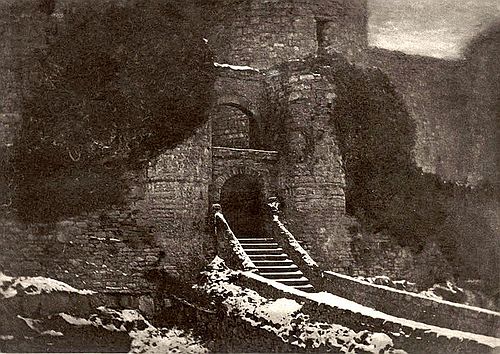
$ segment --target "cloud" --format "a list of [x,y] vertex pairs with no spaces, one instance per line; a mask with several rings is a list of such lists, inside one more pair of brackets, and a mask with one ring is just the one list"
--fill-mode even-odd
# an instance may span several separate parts
[[462,49],[472,37],[500,18],[500,2],[496,0],[369,0],[369,41],[371,45],[416,54],[445,58],[458,58],[462,56]]

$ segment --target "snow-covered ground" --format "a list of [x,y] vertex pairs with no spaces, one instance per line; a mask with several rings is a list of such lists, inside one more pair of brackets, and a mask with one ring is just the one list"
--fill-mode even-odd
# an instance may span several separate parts
[[49,278],[41,277],[14,277],[8,276],[1,272],[0,273],[0,299],[13,297],[21,293],[25,295],[38,295],[44,293],[60,292],[75,293],[83,295],[88,295],[95,294],[95,292],[88,290],[79,290],[63,282]]
[[130,347],[130,353],[207,353],[208,351],[192,334],[183,330],[176,328],[156,328],[139,313],[135,310],[117,310],[100,307],[97,314],[92,316],[88,319],[79,318],[74,316],[63,313],[58,314],[69,324],[76,326],[92,326],[110,331],[127,332],[132,340]]
[[[493,348],[500,348],[500,339],[442,328],[391,316],[329,293],[307,293],[265,278],[252,272],[239,272],[228,269],[223,260],[217,256],[204,274],[204,282],[195,287],[224,309],[226,316],[255,327],[257,331],[265,331],[279,342],[303,352],[309,350],[330,351],[346,353],[366,352],[371,353],[404,353],[403,349],[397,349],[406,333],[378,332],[371,330],[354,330],[336,321],[312,320],[303,304],[313,302],[360,314],[378,321],[394,323],[426,333],[432,333],[437,336],[462,340],[471,340]],[[134,309],[113,309],[104,306],[88,309],[83,312],[69,306],[75,306],[74,302],[67,301],[67,308],[47,314],[38,311],[40,304],[37,295],[49,296],[65,294],[69,297],[82,296],[96,296],[95,292],[77,289],[57,280],[41,277],[12,277],[0,273],[0,316],[3,321],[0,325],[0,351],[45,351],[51,348],[71,350],[76,345],[85,345],[91,337],[98,343],[90,347],[89,351],[113,351],[117,349],[134,353],[205,353],[210,351],[211,332],[204,333],[208,338],[199,338],[189,330],[172,326],[168,328],[157,328]],[[268,299],[252,289],[238,285],[234,280],[243,276],[267,284],[282,292],[283,297]],[[230,331],[226,336],[232,336]]]
[[[41,315],[36,309],[41,305],[36,295],[45,294],[53,295],[64,293],[70,296],[77,294],[87,296],[96,295],[93,291],[76,289],[65,283],[53,279],[42,277],[13,277],[0,273],[0,345],[0,352],[7,351],[45,351],[56,348],[60,351],[80,351],[85,349],[89,339],[103,342],[97,345],[90,343],[89,351],[114,351],[126,348],[132,353],[204,353],[209,352],[203,345],[192,333],[176,328],[156,328],[137,311],[124,309],[112,309],[101,306],[92,310],[89,316],[75,315],[80,309],[68,307],[62,312]],[[16,301],[10,301],[19,295],[24,295]],[[26,309],[30,309],[31,315],[25,314]]]

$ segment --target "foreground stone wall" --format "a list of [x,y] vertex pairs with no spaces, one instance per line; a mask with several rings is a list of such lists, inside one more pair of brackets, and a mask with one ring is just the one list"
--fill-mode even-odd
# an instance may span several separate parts
[[[428,353],[432,352],[447,353],[487,353],[494,352],[498,347],[498,339],[490,336],[478,335],[473,332],[464,332],[436,326],[410,319],[398,318],[346,300],[348,297],[331,298],[327,296],[323,297],[324,293],[316,294],[308,294],[282,285],[272,280],[267,279],[249,272],[244,272],[237,280],[237,284],[256,290],[263,296],[276,299],[285,297],[304,304],[301,310],[309,316],[309,320],[330,323],[340,323],[355,331],[369,330],[387,334],[393,341],[395,348],[401,348],[410,353]],[[485,322],[483,321],[485,317],[480,318],[480,311],[476,311],[471,317],[470,321],[466,326],[470,327],[488,325],[488,315]],[[445,321],[450,321],[446,314],[437,314]],[[387,306],[392,305],[398,306],[398,302],[390,302]],[[343,292],[349,292],[350,288],[345,287]],[[492,315],[493,319],[498,315]],[[338,300],[338,305],[334,302]]]
[[500,320],[500,313],[475,307],[452,303],[447,301],[430,299],[421,295],[365,282],[340,274],[329,272],[325,272],[318,285],[324,290],[356,302],[365,306],[371,307],[392,315],[434,325],[468,332],[481,334],[493,337],[497,335],[497,327]]

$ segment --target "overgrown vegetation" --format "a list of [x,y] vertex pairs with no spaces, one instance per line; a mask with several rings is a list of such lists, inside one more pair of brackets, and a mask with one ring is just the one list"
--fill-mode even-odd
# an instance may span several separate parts
[[213,61],[202,37],[182,14],[169,2],[153,1],[136,1],[131,5],[103,4],[94,7],[78,6],[58,21],[58,33],[50,37],[48,47],[38,54],[28,92],[22,103],[22,128],[15,145],[16,149],[14,158],[16,190],[14,205],[22,219],[47,221],[122,202],[127,191],[121,177],[124,172],[141,166],[156,154],[181,142],[206,120],[205,110],[211,103],[214,76]]
[[[437,175],[422,172],[415,164],[412,157],[412,150],[415,143],[416,126],[406,109],[403,100],[383,72],[376,68],[361,68],[351,64],[341,57],[326,56],[310,60],[310,66],[316,72],[320,72],[335,84],[337,97],[332,112],[331,123],[337,133],[347,181],[346,200],[348,213],[356,217],[367,231],[389,233],[402,245],[411,247],[419,254],[428,244],[436,242],[453,267],[455,276],[463,279],[479,277],[489,281],[493,290],[498,279],[493,279],[498,270],[498,243],[495,239],[495,231],[490,228],[488,222],[480,212],[480,204],[489,199],[494,204],[495,187],[491,186],[481,186],[473,189],[441,180]],[[434,281],[443,281],[437,271]]]

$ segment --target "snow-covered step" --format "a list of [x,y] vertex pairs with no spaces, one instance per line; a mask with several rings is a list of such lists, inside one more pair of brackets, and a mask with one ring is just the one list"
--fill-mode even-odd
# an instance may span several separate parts
[[286,260],[253,260],[253,262],[257,267],[264,266],[283,266],[292,265],[293,263],[293,261],[289,259],[284,259]]
[[281,283],[287,285],[292,286],[307,285],[309,284],[309,280],[308,279],[304,277],[299,277],[301,278],[287,279],[289,278],[277,279],[273,279],[273,280]]
[[258,261],[268,260],[277,261],[287,260],[289,258],[287,254],[282,253],[280,254],[259,254],[249,255],[250,258],[253,262]]
[[277,266],[263,266],[257,267],[260,273],[270,273],[284,271],[294,271],[298,270],[298,267],[294,264],[293,263],[289,265]]
[[303,273],[300,271],[287,271],[285,272],[274,272],[264,273],[265,277],[269,279],[297,279],[302,277]]
[[244,248],[245,252],[250,256],[251,255],[267,255],[272,254],[279,255],[283,254],[283,249],[278,247],[279,248],[266,248],[258,249]]
[[308,284],[304,285],[298,285],[292,286],[296,289],[308,292],[314,290],[314,288],[311,284]]
[[314,289],[309,281],[274,239],[267,237],[256,237],[247,236],[243,237],[237,237],[243,248],[256,267],[260,275],[268,279],[271,279],[286,285],[305,291],[313,291]]
[[238,238],[238,239],[241,244],[252,243],[263,243],[270,242],[274,242],[276,241],[272,238]]
[[248,249],[278,249],[279,247],[277,243],[243,243],[242,246],[245,250]]

